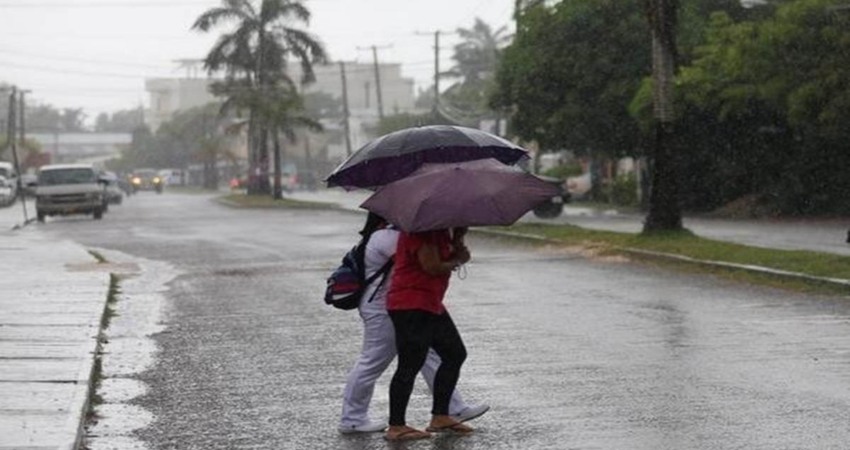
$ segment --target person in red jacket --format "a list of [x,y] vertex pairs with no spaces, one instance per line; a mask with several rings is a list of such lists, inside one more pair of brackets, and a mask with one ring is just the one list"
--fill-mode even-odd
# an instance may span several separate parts
[[[450,230],[440,230],[417,233],[402,233],[397,244],[395,264],[387,297],[387,309],[394,327],[398,358],[398,364],[390,385],[390,425],[385,436],[387,440],[410,440],[429,438],[431,432],[469,433],[474,430],[449,415],[449,402],[458,380],[461,367],[467,356],[466,348],[454,323],[443,304],[451,273],[460,266],[470,260],[470,253],[464,242],[466,228],[457,228]],[[442,361],[434,378],[432,418],[426,432],[407,426],[405,416],[415,378],[425,361],[429,348],[433,348]]]

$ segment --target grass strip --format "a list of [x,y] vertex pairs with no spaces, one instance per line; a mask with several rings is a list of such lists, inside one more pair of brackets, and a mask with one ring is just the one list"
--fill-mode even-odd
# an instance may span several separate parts
[[339,209],[339,207],[335,204],[323,202],[313,202],[289,199],[287,198],[279,199],[275,199],[267,195],[249,195],[241,193],[232,193],[221,196],[217,198],[223,204],[234,207],[243,208],[272,209],[305,209],[316,210]]
[[571,225],[519,224],[510,227],[500,228],[507,231],[538,236],[556,240],[565,244],[594,248],[600,252],[621,253],[623,249],[634,249],[679,255],[703,261],[716,261],[744,265],[750,265],[826,278],[850,279],[850,257],[835,254],[798,250],[785,250],[756,247],[708,239],[699,237],[688,231],[674,232],[659,232],[647,234],[637,234],[585,229]]
[[171,192],[183,194],[203,195],[206,194],[214,194],[218,191],[215,189],[211,189],[205,188],[198,186],[189,186],[171,185],[167,185],[164,190],[166,192]]

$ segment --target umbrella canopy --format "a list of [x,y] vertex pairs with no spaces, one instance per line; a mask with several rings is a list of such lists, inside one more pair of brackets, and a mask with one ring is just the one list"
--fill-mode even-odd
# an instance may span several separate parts
[[452,164],[426,164],[409,176],[382,187],[360,206],[380,215],[404,231],[415,232],[465,226],[510,225],[538,205],[561,193],[558,187],[516,167],[507,166],[491,159]]
[[500,137],[480,130],[464,127],[444,125],[434,125],[404,129],[375,139],[358,150],[331,173],[325,180],[329,187],[338,186],[348,189],[361,188],[375,188],[406,177],[425,163],[450,163],[492,158],[510,166],[529,156],[526,150]]

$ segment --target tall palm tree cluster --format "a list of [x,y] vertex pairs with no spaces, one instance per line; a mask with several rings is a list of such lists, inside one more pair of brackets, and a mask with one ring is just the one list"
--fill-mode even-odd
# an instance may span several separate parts
[[[298,128],[321,130],[320,124],[307,116],[295,81],[286,74],[287,65],[292,58],[300,64],[302,76],[298,83],[304,84],[315,80],[313,64],[328,62],[326,52],[319,40],[297,25],[309,23],[310,11],[298,0],[222,0],[221,6],[210,9],[197,18],[191,29],[207,32],[216,27],[227,24],[232,27],[221,35],[204,60],[205,69],[212,74],[222,74],[223,78],[212,85],[213,94],[225,98],[220,113],[236,117],[229,130],[247,130],[249,155],[248,194],[272,194],[278,199],[282,195],[280,169],[281,135],[292,141]],[[274,184],[269,181],[269,142],[273,144]]]
[[511,37],[504,26],[494,30],[480,18],[476,18],[472,28],[458,28],[456,32],[462,41],[455,46],[453,58],[456,64],[448,71],[440,75],[459,80],[444,92],[446,110],[442,112],[461,122],[469,121],[473,124],[484,118],[492,118],[497,114],[489,108],[487,97],[495,82],[494,77],[500,58],[501,50],[510,43]]

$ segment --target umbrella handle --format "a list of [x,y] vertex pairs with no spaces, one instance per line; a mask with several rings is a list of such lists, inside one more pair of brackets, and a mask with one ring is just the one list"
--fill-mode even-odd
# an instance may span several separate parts
[[455,267],[454,271],[456,271],[459,279],[464,281],[467,277],[468,271],[467,273],[467,268],[466,264],[461,263]]

